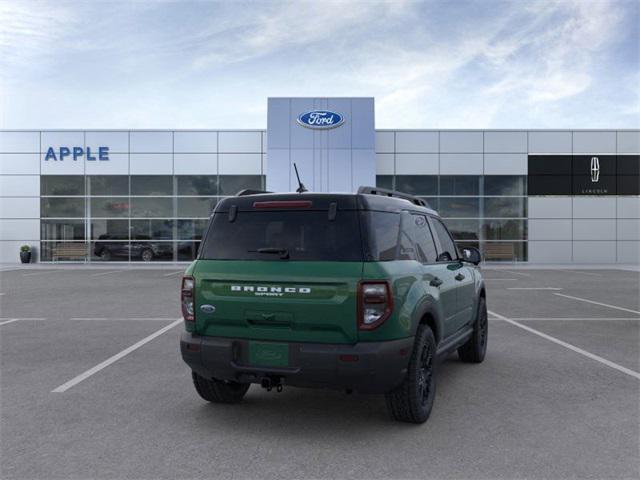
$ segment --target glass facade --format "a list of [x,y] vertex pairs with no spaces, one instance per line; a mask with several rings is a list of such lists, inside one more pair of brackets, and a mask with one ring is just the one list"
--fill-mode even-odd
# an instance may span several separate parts
[[245,188],[262,189],[264,185],[264,175],[41,175],[40,185],[41,261],[89,261],[96,262],[119,261],[143,262],[162,261],[189,261],[196,257],[209,216],[220,198]]
[[459,246],[472,246],[479,249],[486,261],[528,261],[527,234],[527,176],[512,175],[377,175],[377,186],[413,194],[424,198],[441,216]]

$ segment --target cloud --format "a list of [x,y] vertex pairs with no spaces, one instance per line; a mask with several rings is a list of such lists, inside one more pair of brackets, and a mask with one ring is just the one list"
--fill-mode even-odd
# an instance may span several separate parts
[[[41,126],[41,122],[52,122],[48,126],[219,128],[265,127],[267,96],[375,96],[378,128],[596,127],[638,123],[638,26],[640,14],[637,2],[585,0],[514,2],[308,2],[70,3],[0,2],[0,76],[5,124],[16,128]],[[43,114],[51,104],[75,114],[54,116]]]

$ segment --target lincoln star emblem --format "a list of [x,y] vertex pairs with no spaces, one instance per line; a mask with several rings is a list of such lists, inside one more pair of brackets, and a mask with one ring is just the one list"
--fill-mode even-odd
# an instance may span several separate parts
[[592,157],[591,160],[591,166],[590,170],[591,174],[591,179],[592,183],[597,183],[599,180],[600,173],[600,169],[599,158],[597,157]]

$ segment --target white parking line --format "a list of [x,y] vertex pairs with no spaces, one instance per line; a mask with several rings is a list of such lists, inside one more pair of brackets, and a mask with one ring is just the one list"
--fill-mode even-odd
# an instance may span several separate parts
[[99,276],[108,275],[114,273],[122,272],[124,270],[113,270],[115,271],[111,271],[103,272],[99,273],[91,274],[91,276]]
[[526,277],[532,277],[532,275],[527,273],[518,272],[511,270],[505,270],[507,269],[503,270],[502,271],[517,275],[523,276]]
[[[631,317],[627,318],[621,317],[614,318],[608,317],[583,317],[579,318],[571,317],[512,317],[511,319],[515,321],[606,321],[640,321],[640,317]],[[497,317],[496,320],[500,320]]]
[[588,276],[602,276],[602,274],[598,273],[590,272],[586,272],[578,270],[560,269],[554,269],[554,271],[558,271],[571,273]]
[[640,373],[617,364],[580,348],[551,336],[498,314],[494,312],[490,311],[490,314],[497,318],[543,338],[589,358],[635,378],[640,380]]
[[484,280],[487,281],[516,281],[520,279],[514,278],[486,278],[485,276]]
[[508,287],[507,290],[554,290],[556,291],[563,290],[563,288],[553,287]]
[[640,314],[640,311],[629,309],[622,307],[594,301],[591,300],[558,293],[554,293],[554,295],[563,297],[575,300],[593,304],[610,308],[622,311],[633,313]]
[[77,321],[171,321],[176,319],[172,317],[170,318],[154,317],[133,317],[127,318],[105,317],[73,317],[68,320]]
[[62,393],[110,365],[149,342],[184,321],[180,318],[150,335],[137,342],[124,350],[86,371],[52,390],[52,393]]
[[4,318],[0,318],[0,325],[6,325],[4,324],[12,323],[18,321],[42,321],[47,319],[45,318],[9,318],[11,319]]
[[165,277],[166,277],[178,274],[184,273],[184,270],[182,270],[180,271],[173,272],[166,274],[162,275]]

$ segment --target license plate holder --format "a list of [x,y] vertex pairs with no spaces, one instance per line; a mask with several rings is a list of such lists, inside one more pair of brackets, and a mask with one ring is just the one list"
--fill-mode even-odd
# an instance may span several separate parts
[[289,367],[289,345],[285,343],[259,342],[254,341],[249,341],[249,364],[253,366],[284,367]]

